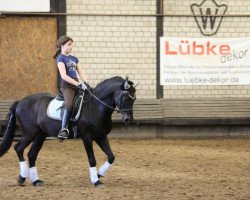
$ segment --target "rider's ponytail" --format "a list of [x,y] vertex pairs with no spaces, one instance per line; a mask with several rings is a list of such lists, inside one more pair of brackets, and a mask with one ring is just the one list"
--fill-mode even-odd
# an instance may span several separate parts
[[61,48],[62,47],[58,48],[57,47],[55,55],[53,57],[55,60],[61,52]]

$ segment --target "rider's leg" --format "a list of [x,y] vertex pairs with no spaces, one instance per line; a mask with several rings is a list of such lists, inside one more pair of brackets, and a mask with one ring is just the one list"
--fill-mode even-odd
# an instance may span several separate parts
[[69,133],[69,130],[67,129],[71,116],[72,107],[73,103],[73,99],[75,94],[75,91],[73,89],[69,88],[66,88],[62,90],[64,96],[66,109],[65,110],[63,115],[62,122],[61,130],[58,135],[58,138],[62,139],[62,140],[67,138]]
[[62,120],[62,124],[61,129],[58,135],[58,138],[66,139],[68,137],[69,131],[67,127],[68,127],[68,125],[71,115],[71,111],[68,111],[67,108],[64,112]]

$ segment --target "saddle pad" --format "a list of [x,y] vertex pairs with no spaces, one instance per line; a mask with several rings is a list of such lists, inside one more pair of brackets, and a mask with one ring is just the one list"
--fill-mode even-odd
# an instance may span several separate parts
[[[49,117],[56,120],[62,120],[63,113],[65,108],[64,107],[64,101],[60,101],[55,98],[56,99],[51,100],[51,101],[48,106],[47,111],[47,113],[48,117]],[[71,118],[70,121],[77,121],[80,115],[81,110],[83,101],[83,96],[81,95],[77,97],[77,100],[75,100],[76,104],[74,108],[76,109]]]
[[53,99],[49,104],[47,110],[47,115],[51,118],[57,120],[62,120],[61,115],[62,109],[64,102],[65,101],[58,101],[57,99]]

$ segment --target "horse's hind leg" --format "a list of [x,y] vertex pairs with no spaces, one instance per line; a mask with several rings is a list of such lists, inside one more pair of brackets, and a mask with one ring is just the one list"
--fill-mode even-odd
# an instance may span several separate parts
[[40,134],[36,136],[35,140],[34,140],[30,150],[29,149],[28,155],[30,170],[29,168],[29,173],[30,179],[33,185],[36,186],[43,186],[44,184],[45,183],[38,178],[37,169],[35,165],[35,164],[38,154],[42,147],[45,140],[46,136],[42,134]]
[[24,183],[26,179],[29,175],[29,171],[27,163],[27,161],[25,161],[23,154],[26,147],[32,142],[33,138],[26,138],[22,137],[20,141],[14,145],[14,148],[16,152],[19,159],[20,169],[20,174],[18,178],[18,183],[20,186],[24,186]]
[[108,159],[99,169],[98,172],[98,177],[101,177],[105,175],[105,174],[109,169],[114,161],[115,157],[111,149],[108,138],[107,139],[107,135],[106,137],[102,139],[96,140],[96,142],[106,155],[107,155]]

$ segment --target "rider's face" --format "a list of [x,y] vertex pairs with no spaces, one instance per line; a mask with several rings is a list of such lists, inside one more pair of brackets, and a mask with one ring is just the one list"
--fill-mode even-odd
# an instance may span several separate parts
[[64,45],[61,46],[62,52],[63,53],[68,54],[72,52],[73,44],[73,42],[71,41],[66,42]]

